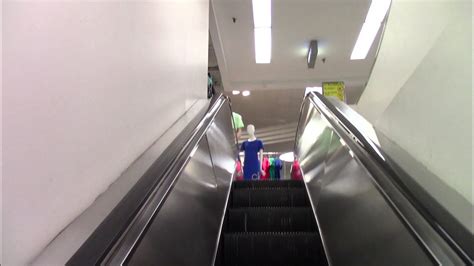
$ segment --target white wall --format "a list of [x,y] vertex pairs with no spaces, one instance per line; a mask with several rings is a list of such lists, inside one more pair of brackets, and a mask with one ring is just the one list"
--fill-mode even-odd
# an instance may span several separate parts
[[4,182],[4,265],[23,265],[29,262],[69,223],[86,208],[102,192],[195,101],[206,97],[208,36],[208,0],[181,0],[174,1],[9,1],[4,3],[3,15],[4,83]]
[[440,35],[449,22],[455,20],[455,13],[449,12],[452,7],[444,0],[439,1],[423,0],[392,0],[392,4],[386,29],[383,36],[382,44],[377,57],[375,66],[372,72],[367,85],[358,103],[358,108],[369,121],[375,122],[380,116],[419,65],[435,42],[438,41]]
[[[443,181],[447,186],[456,191],[467,201],[473,204],[472,171],[472,65],[472,10],[470,1],[420,1],[392,0],[392,6],[385,33],[376,63],[368,84],[356,108],[381,131]],[[462,222],[474,232],[472,216],[455,207],[450,209],[457,217],[468,217]],[[437,197],[445,206],[452,205],[441,192]],[[429,180],[417,180],[422,184],[432,182]]]
[[[3,36],[2,27],[3,29],[2,19],[0,19],[0,36],[2,36],[0,44],[0,124],[2,128],[0,130],[0,264],[4,263],[3,262],[3,148],[2,144],[3,136],[3,111],[2,113],[3,107],[3,95],[2,97],[3,89],[3,48],[2,50],[3,42]],[[3,2],[4,1],[0,0],[0,15],[3,11]]]
[[[472,67],[474,64],[474,40],[473,42],[474,36],[474,20],[473,16],[474,12],[474,5],[471,4],[471,58],[471,82],[473,82],[474,83],[473,79],[474,75],[474,67]],[[471,91],[471,98],[472,96],[471,105],[471,113],[473,114],[471,117],[471,132],[473,140],[471,142],[471,166],[474,165],[474,103],[474,87]],[[471,188],[471,195],[472,199],[471,202],[474,202],[474,181],[472,181]],[[472,215],[473,226],[474,228],[474,212]],[[474,168],[470,170],[474,171]],[[472,87],[474,84],[471,84]],[[474,176],[474,173],[471,174]]]

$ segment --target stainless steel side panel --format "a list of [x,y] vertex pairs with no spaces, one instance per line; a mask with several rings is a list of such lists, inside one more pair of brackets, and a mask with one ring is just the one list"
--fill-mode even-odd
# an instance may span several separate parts
[[296,153],[299,158],[305,181],[316,216],[320,230],[325,250],[331,265],[431,265],[436,264],[410,233],[378,189],[376,184],[366,170],[336,133],[329,123],[311,104],[307,101],[302,110],[296,145]]
[[193,153],[191,158],[185,166],[157,215],[154,219],[138,246],[136,250],[126,263],[130,265],[212,265],[215,257],[227,199],[234,171],[236,150],[234,133],[232,128],[230,107],[226,104],[220,111]]
[[207,139],[203,138],[193,156],[182,173],[170,194],[148,230],[128,264],[133,265],[202,265],[209,264],[212,260],[215,241],[215,229],[219,227],[219,218],[214,215],[220,208],[218,200],[216,178],[213,172]]
[[[229,106],[223,106],[214,123],[209,129],[207,133],[211,157],[213,164],[214,173],[216,177],[218,202],[221,206],[221,212],[214,215],[221,218],[219,225],[221,229],[224,221],[225,209],[231,188],[231,184],[233,179],[233,175],[235,168],[235,163],[238,152],[237,150],[235,133],[232,127],[232,113]],[[220,236],[220,231],[214,235],[216,244],[213,258],[214,260],[217,253],[217,247]],[[214,265],[215,261],[211,263]]]
[[235,169],[235,161],[237,157],[237,151],[236,140],[232,126],[232,114],[229,105],[223,106],[220,112],[217,116],[214,123],[210,127],[206,133],[208,138],[211,157],[213,164],[214,170],[219,185],[219,189],[224,189],[223,195],[226,195],[229,190],[232,179],[230,179]]

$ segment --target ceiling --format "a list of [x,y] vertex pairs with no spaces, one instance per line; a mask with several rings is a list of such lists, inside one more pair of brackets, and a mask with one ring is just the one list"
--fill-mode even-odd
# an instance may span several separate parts
[[[356,105],[368,80],[381,36],[381,30],[366,59],[351,61],[350,56],[367,13],[371,0],[272,0],[272,58],[270,64],[255,64],[252,4],[252,0],[211,0],[210,31],[213,53],[211,61],[219,65],[212,70],[217,71],[218,81],[225,91],[240,90],[250,90],[252,94],[248,97],[232,96],[234,110],[241,112],[245,120],[254,123],[259,128],[292,124],[296,124],[305,86],[320,86],[323,81],[344,81],[346,88],[347,103]],[[314,69],[307,69],[306,59],[308,43],[313,39],[318,40],[319,51]],[[278,135],[280,129],[276,129],[274,133]],[[292,147],[291,143],[286,147]]]

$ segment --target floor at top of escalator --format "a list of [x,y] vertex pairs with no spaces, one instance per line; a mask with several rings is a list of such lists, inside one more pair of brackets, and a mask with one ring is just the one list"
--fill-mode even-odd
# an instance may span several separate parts
[[254,181],[237,181],[233,183],[217,257],[215,265],[238,266],[293,265],[297,266],[316,265],[327,265],[327,263],[318,232],[314,214],[309,201],[303,181],[286,180]]

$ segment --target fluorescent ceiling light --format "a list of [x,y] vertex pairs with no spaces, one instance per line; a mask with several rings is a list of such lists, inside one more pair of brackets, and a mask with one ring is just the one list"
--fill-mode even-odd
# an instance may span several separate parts
[[358,60],[365,59],[367,55],[376,36],[379,29],[380,23],[374,24],[376,23],[364,23],[358,38],[351,55],[351,60]]
[[306,87],[305,93],[305,97],[308,93],[313,92],[317,92],[321,94],[322,94],[322,87],[318,86],[314,87]]
[[255,52],[256,62],[258,64],[266,64],[270,63],[271,59],[271,0],[252,0],[253,15],[254,21]]
[[362,27],[350,58],[352,60],[356,60],[365,59],[371,47],[379,29],[382,22],[385,17],[388,10],[390,6],[391,0],[372,0],[365,22]]
[[254,28],[264,28],[262,27],[270,28],[271,26],[271,0],[252,0],[253,12],[254,24]]
[[270,63],[271,59],[271,28],[256,28],[254,29],[255,41],[255,49],[256,63],[259,64],[265,64]]
[[246,90],[242,92],[242,95],[245,96],[249,96],[250,95],[250,91]]
[[240,92],[239,90],[233,90],[232,93],[233,95],[237,95],[241,93]]
[[311,40],[309,45],[307,59],[307,64],[308,68],[314,68],[316,61],[316,60],[318,53],[318,44],[317,40]]
[[294,153],[292,152],[286,152],[288,153],[284,153],[279,156],[279,159],[286,162],[293,162],[294,158]]
[[375,21],[376,22],[382,22],[390,6],[391,0],[372,0],[365,22]]

